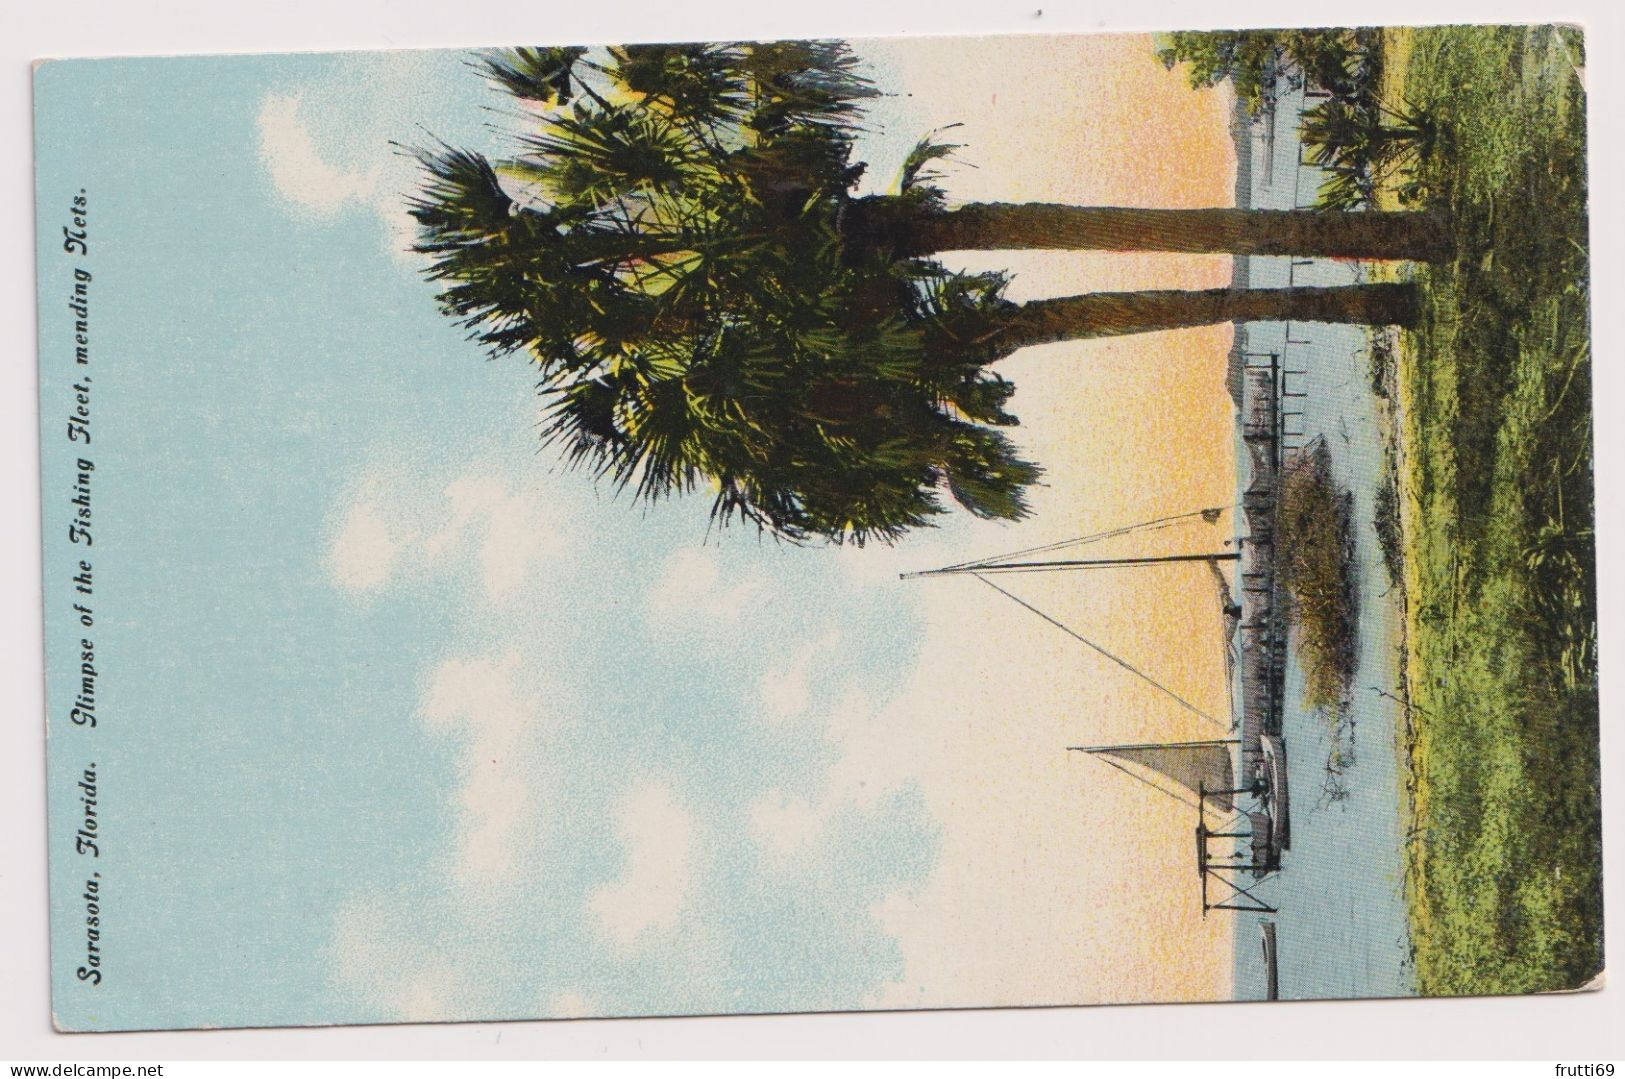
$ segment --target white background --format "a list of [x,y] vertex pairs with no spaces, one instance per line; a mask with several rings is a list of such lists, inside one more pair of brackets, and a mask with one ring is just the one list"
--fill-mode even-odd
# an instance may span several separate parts
[[137,0],[23,5],[7,0],[0,15],[3,145],[0,155],[1,235],[0,470],[0,701],[0,1060],[46,1061],[313,1058],[755,1057],[776,1056],[1187,1058],[1521,1058],[1580,1062],[1625,1056],[1624,988],[1570,997],[1061,1009],[665,1020],[636,1020],[64,1036],[50,1030],[47,969],[38,462],[29,61],[42,57],[488,45],[530,42],[1176,29],[1340,23],[1575,21],[1587,27],[1593,214],[1599,559],[1610,966],[1625,932],[1621,875],[1620,740],[1611,730],[1625,664],[1611,662],[1625,637],[1625,573],[1620,572],[1622,430],[1612,422],[1625,399],[1621,351],[1621,123],[1625,20],[1603,0],[1571,0],[1562,4],[1372,0],[1350,9],[1251,0],[1237,5],[1147,0],[1132,5],[1059,2],[829,0],[791,6],[748,0],[619,3],[560,0],[311,0],[275,5]]

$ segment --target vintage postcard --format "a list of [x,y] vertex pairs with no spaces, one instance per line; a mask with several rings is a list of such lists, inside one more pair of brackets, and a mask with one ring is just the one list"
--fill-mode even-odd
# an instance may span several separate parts
[[486,50],[44,61],[35,73],[53,1000],[60,1029],[87,1030],[1548,992],[1599,985],[1603,939],[1583,34],[1570,26],[1449,27],[490,48]]

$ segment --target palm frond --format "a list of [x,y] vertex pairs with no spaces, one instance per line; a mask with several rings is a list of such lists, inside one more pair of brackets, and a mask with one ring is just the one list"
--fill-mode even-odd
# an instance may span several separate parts
[[492,51],[481,54],[471,63],[480,74],[516,98],[551,105],[566,105],[573,97],[577,78],[576,67],[588,51],[581,47],[522,47]]
[[935,166],[963,148],[962,144],[938,141],[937,137],[943,132],[961,125],[953,124],[929,132],[917,142],[903,162],[896,187],[899,195],[912,195],[934,204],[941,202],[944,197],[940,184],[946,175]]
[[498,234],[508,226],[514,207],[513,201],[504,190],[490,161],[477,152],[458,149],[442,144],[438,149],[399,148],[418,161],[423,173],[417,195],[408,198],[408,210],[420,227],[421,242],[415,249],[422,253],[431,253],[468,242],[476,242]]

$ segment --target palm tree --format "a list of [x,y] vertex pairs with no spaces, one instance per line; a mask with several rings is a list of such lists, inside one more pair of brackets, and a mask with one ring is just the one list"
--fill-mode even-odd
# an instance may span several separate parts
[[978,516],[1012,519],[1027,513],[1023,493],[1040,475],[995,428],[1016,423],[1004,407],[1013,389],[990,365],[1027,344],[1248,319],[1389,323],[1409,321],[1416,304],[1407,284],[1322,289],[1104,293],[1017,305],[1005,300],[1003,275],[953,273],[929,256],[946,250],[1054,247],[1426,258],[1443,249],[1440,223],[1418,214],[1125,209],[993,204],[949,207],[933,164],[958,147],[927,136],[910,156],[893,192],[854,196],[863,168],[850,153],[862,102],[875,93],[840,42],[777,43],[512,50],[485,56],[475,65],[526,110],[517,154],[502,163],[447,146],[416,151],[425,176],[411,207],[443,308],[494,354],[525,352],[541,367],[547,434],[571,460],[650,500],[710,484],[716,520],[744,519],[787,539],[893,540],[944,511],[942,492]]
[[1350,96],[1329,98],[1304,112],[1300,131],[1311,162],[1328,174],[1319,193],[1319,204],[1326,208],[1344,210],[1374,204],[1378,185],[1403,165],[1427,159],[1438,135],[1433,120],[1421,110],[1389,108],[1374,91]]

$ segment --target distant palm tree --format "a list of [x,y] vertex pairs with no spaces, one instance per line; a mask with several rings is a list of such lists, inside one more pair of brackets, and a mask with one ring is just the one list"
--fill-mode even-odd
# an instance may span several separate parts
[[[1349,210],[1374,204],[1379,186],[1403,165],[1412,165],[1429,157],[1437,137],[1436,125],[1424,111],[1407,108],[1397,109],[1386,106],[1376,92],[1329,98],[1304,111],[1300,131],[1309,161],[1326,174],[1317,199],[1321,208]],[[1400,200],[1407,198],[1407,187],[1400,187]]]
[[1040,475],[995,428],[1016,423],[1004,407],[1014,388],[989,366],[1027,344],[1253,319],[1394,323],[1414,317],[1415,296],[1403,283],[1320,289],[1105,293],[1015,304],[1003,299],[1004,275],[954,273],[927,256],[946,250],[1053,247],[1405,258],[1430,258],[1444,249],[1440,223],[1421,214],[1129,209],[985,203],[949,208],[933,164],[958,147],[929,136],[914,149],[892,193],[855,196],[864,166],[850,159],[861,103],[875,93],[840,42],[779,43],[510,50],[481,57],[478,69],[522,103],[526,123],[517,154],[500,164],[451,146],[418,151],[425,179],[411,206],[443,307],[494,354],[525,352],[541,367],[548,437],[576,462],[649,500],[710,485],[716,520],[745,519],[788,539],[893,540],[944,511],[940,490],[980,517],[1015,519],[1027,513],[1023,493]]

